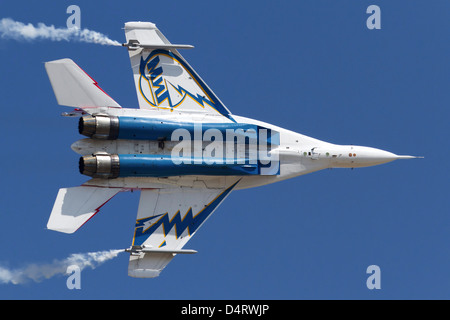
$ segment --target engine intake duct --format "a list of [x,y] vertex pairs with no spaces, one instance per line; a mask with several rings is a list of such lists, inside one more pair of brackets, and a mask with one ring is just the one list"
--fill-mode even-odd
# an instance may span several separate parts
[[109,179],[118,178],[120,170],[119,159],[119,155],[99,154],[94,154],[96,155],[80,157],[79,162],[79,167],[80,173],[86,175],[90,176],[94,178],[104,178]]
[[119,132],[119,121],[118,117],[114,116],[98,115],[94,115],[90,116],[80,117],[78,128],[80,134],[87,136],[91,138],[113,140],[118,138]]

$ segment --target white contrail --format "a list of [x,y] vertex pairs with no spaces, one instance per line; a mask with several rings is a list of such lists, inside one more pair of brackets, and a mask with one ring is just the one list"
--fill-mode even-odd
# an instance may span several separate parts
[[16,269],[11,269],[0,265],[0,284],[23,284],[30,280],[37,282],[47,279],[57,275],[67,275],[67,268],[72,265],[77,265],[80,269],[80,271],[87,267],[94,269],[103,263],[118,256],[119,253],[124,252],[123,248],[118,250],[113,250],[83,253],[73,254],[62,260],[55,260],[51,263],[43,264],[30,264],[22,268]]
[[25,24],[14,20],[10,18],[2,18],[0,21],[0,38],[19,40],[29,40],[27,41],[42,39],[47,39],[53,41],[75,41],[99,44],[103,45],[122,46],[119,42],[110,39],[105,35],[101,33],[87,29],[69,28],[56,28],[52,25],[48,26],[43,23],[38,23],[36,27],[32,23]]

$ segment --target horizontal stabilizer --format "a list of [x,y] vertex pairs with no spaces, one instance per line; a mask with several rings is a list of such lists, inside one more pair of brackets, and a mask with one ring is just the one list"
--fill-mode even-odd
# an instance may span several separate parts
[[57,100],[58,104],[68,106],[79,108],[92,107],[113,107],[120,108],[120,105],[116,102],[98,86],[98,83],[87,74],[76,64],[70,59],[59,59],[61,60],[50,61],[45,63],[45,67]]
[[122,189],[118,188],[102,188],[86,186],[78,186],[80,187],[62,188],[59,191],[46,228],[65,233],[72,233],[77,230],[86,222],[99,211],[102,206],[118,193]]

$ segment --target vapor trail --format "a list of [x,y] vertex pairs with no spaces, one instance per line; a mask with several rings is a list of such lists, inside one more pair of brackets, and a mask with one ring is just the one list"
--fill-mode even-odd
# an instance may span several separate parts
[[73,265],[77,265],[82,270],[87,267],[94,269],[105,262],[118,256],[119,252],[124,252],[123,248],[118,250],[113,250],[83,253],[73,254],[62,260],[55,260],[51,263],[45,264],[30,264],[22,268],[12,269],[4,266],[0,266],[0,284],[22,284],[31,280],[35,282],[39,282],[45,279],[51,278],[57,275],[66,275],[67,267]]
[[87,29],[69,28],[56,28],[52,25],[48,26],[43,23],[38,23],[36,27],[32,23],[25,24],[14,20],[10,18],[2,18],[0,21],[0,37],[7,39],[32,41],[33,40],[45,39],[53,41],[74,41],[92,43],[104,45],[121,46],[119,42],[110,39],[105,35],[101,33]]

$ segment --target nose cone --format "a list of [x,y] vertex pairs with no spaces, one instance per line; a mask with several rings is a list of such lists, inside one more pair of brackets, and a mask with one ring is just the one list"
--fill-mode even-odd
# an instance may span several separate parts
[[354,167],[359,167],[372,166],[382,164],[393,161],[399,158],[396,154],[386,151],[379,149],[368,147],[363,147],[357,146],[359,147],[353,147],[353,153],[351,159],[353,156],[354,163],[357,165]]
[[359,146],[340,146],[342,151],[341,155],[337,161],[336,167],[346,167],[350,168],[365,167],[377,165],[387,163],[399,159],[406,159],[417,158],[412,156],[397,155],[393,153],[383,150],[369,147]]

